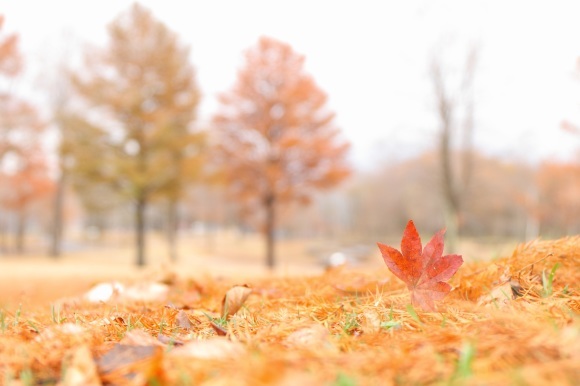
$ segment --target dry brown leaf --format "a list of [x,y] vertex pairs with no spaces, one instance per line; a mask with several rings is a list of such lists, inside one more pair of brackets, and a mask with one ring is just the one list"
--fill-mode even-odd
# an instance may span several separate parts
[[330,333],[326,328],[319,324],[314,324],[295,331],[288,336],[285,341],[287,346],[299,348],[320,350],[332,352],[338,352],[337,347],[330,341]]
[[160,342],[165,345],[168,345],[181,346],[185,344],[185,342],[181,340],[175,339],[174,337],[170,337],[166,335],[162,334],[158,334],[157,338],[159,342]]
[[193,326],[192,325],[186,312],[182,310],[181,310],[177,313],[176,318],[176,322],[178,327],[185,329],[189,329]]
[[87,331],[84,327],[77,325],[73,323],[64,323],[58,325],[52,326],[42,331],[39,335],[35,337],[35,341],[39,341],[40,342],[48,340],[52,340],[56,338],[62,337],[63,335],[72,336],[79,336]]
[[100,283],[92,287],[88,292],[84,294],[84,299],[92,303],[97,303],[106,302],[122,294],[125,290],[125,286],[118,282],[108,282],[106,283]]
[[141,329],[134,329],[127,332],[123,338],[119,343],[124,345],[133,346],[165,346],[159,340],[153,337],[147,332]]
[[91,326],[107,326],[111,325],[116,321],[116,317],[114,316],[110,316],[112,317],[107,317],[96,319],[88,323]]
[[492,289],[489,294],[482,296],[478,299],[478,305],[494,305],[498,307],[504,307],[508,304],[513,300],[513,295],[511,287],[510,282],[506,282]]
[[227,334],[227,329],[217,324],[215,321],[211,320],[210,319],[210,324],[218,336],[226,336]]
[[123,300],[128,300],[148,302],[161,302],[165,300],[169,291],[170,287],[168,285],[159,283],[151,282],[147,282],[143,283],[139,283],[129,287],[120,295]]
[[229,318],[237,312],[241,308],[248,297],[253,291],[246,285],[236,285],[227,291],[222,301],[222,307],[221,316]]
[[381,319],[379,314],[376,311],[368,310],[363,313],[362,323],[361,324],[362,332],[366,334],[374,334],[378,333],[381,329]]
[[232,342],[226,338],[218,337],[205,340],[199,340],[191,341],[171,351],[170,355],[191,357],[199,359],[238,359],[246,353],[244,346],[238,342]]
[[66,369],[62,382],[62,386],[100,386],[102,384],[98,375],[97,368],[90,350],[88,346],[84,345],[70,351],[65,359]]
[[117,344],[114,347],[97,360],[97,365],[101,378],[104,383],[120,384],[132,384],[138,380],[132,379],[137,373],[141,378],[146,379],[155,376],[160,372],[163,349],[158,345],[148,345],[144,346]]

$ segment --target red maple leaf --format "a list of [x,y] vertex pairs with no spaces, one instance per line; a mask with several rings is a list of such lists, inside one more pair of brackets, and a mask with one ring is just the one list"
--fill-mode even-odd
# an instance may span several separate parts
[[445,282],[451,278],[464,261],[460,255],[450,255],[442,256],[444,245],[443,237],[445,229],[436,233],[423,250],[420,237],[411,219],[405,229],[401,243],[401,252],[385,244],[377,243],[387,267],[393,274],[406,283],[411,293],[412,304],[428,311],[436,311],[434,301],[442,300],[451,289],[450,285]]

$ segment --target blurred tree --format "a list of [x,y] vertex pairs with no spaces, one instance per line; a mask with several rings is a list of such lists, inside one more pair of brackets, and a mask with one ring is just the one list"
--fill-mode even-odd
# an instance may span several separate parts
[[382,240],[385,236],[396,235],[404,228],[409,219],[413,219],[422,226],[425,231],[437,231],[442,225],[439,197],[431,195],[425,195],[425,192],[431,192],[438,182],[440,171],[437,167],[438,154],[428,151],[413,158],[399,162],[387,162],[367,173],[359,173],[350,188],[349,193],[352,204],[352,210],[353,232],[358,232],[364,242],[371,242],[378,239]]
[[[473,118],[474,114],[473,85],[477,59],[477,50],[473,45],[468,53],[466,62],[460,78],[455,83],[443,63],[443,58],[439,56],[434,57],[431,63],[431,79],[434,89],[436,109],[440,127],[439,132],[439,147],[445,219],[447,230],[447,241],[446,246],[450,254],[456,250],[462,211],[462,204],[468,190],[473,170],[473,157],[472,144],[474,124]],[[453,151],[458,141],[462,142],[459,146],[460,152]],[[453,157],[454,153],[460,157]]]
[[66,68],[61,63],[55,67],[56,73],[53,79],[48,80],[48,90],[49,102],[52,113],[52,126],[55,129],[60,141],[58,149],[56,153],[56,185],[53,200],[52,227],[51,241],[49,255],[55,258],[60,257],[61,253],[62,241],[64,229],[64,218],[65,192],[67,185],[68,174],[65,165],[65,155],[63,151],[63,142],[64,127],[66,124],[66,110],[67,101],[71,98],[72,94],[70,86],[69,78],[66,74]]
[[537,173],[537,181],[539,193],[539,198],[540,226],[543,233],[551,233],[555,236],[566,235],[572,235],[580,233],[580,165],[576,163],[562,163],[546,162],[541,165]]
[[[54,120],[61,133],[61,139],[58,150],[62,179],[66,178],[77,194],[87,215],[86,224],[93,229],[97,229],[99,234],[104,233],[105,218],[112,210],[119,207],[124,200],[121,177],[115,175],[116,170],[112,165],[116,162],[115,155],[110,146],[108,132],[100,127],[92,124],[81,116],[67,109],[66,105],[60,105],[55,112]],[[99,159],[99,163],[94,162]]]
[[522,240],[528,237],[535,237],[533,228],[535,219],[533,212],[528,210],[527,203],[534,186],[533,169],[524,163],[510,162],[496,158],[485,156],[477,152],[473,152],[473,172],[471,188],[468,194],[463,198],[463,216],[462,231],[465,235],[478,237],[491,236],[506,238],[515,238]]
[[0,76],[8,78],[14,77],[21,71],[22,65],[22,59],[18,49],[18,36],[15,34],[11,34],[7,35],[2,32],[4,23],[4,16],[0,14]]
[[[79,131],[75,137],[85,136],[89,150],[81,146],[73,152],[72,170],[90,180],[108,185],[132,200],[135,206],[136,264],[140,266],[145,264],[145,245],[146,209],[156,193],[174,200],[180,196],[183,186],[182,181],[190,177],[188,166],[192,157],[197,157],[201,138],[191,127],[196,115],[196,109],[200,97],[193,68],[189,62],[189,49],[180,44],[176,35],[142,6],[135,4],[109,26],[109,44],[106,49],[87,51],[85,58],[85,67],[73,74],[73,83],[77,92],[92,109],[87,109],[81,118],[88,124],[81,124],[75,130]],[[89,158],[79,153],[79,149],[86,149],[97,156]],[[78,144],[70,143],[69,148],[74,148]]]
[[[25,212],[32,201],[45,191],[43,184],[48,184],[44,159],[40,160],[36,153],[40,152],[39,138],[45,127],[36,109],[30,104],[18,98],[11,90],[12,81],[21,73],[23,61],[18,49],[18,37],[14,34],[6,35],[2,32],[4,17],[0,14],[0,171],[4,180],[2,192],[4,203],[9,209],[17,211],[17,249],[20,253],[24,247]],[[40,170],[44,173],[41,179]]]
[[20,152],[22,148],[25,148],[39,141],[39,136],[46,125],[41,121],[37,111],[33,106],[26,102],[18,99],[10,94],[6,94],[1,98],[0,107],[0,165],[2,160],[7,154]]
[[[169,180],[157,191],[154,196],[164,199],[166,206],[166,234],[169,247],[169,256],[172,261],[178,261],[177,248],[177,232],[180,219],[178,215],[181,213],[179,206],[180,200],[183,199],[187,192],[187,186],[189,182],[203,180],[205,176],[202,172],[205,161],[205,154],[204,150],[206,141],[205,133],[201,132],[187,133],[183,132],[182,135],[167,139],[165,146],[170,152],[169,158],[165,161],[171,165],[167,170]],[[185,122],[180,126],[178,121],[179,117],[175,117],[178,127],[188,127]]]
[[[362,240],[369,242],[384,237],[395,236],[392,242],[397,242],[398,232],[409,218],[416,220],[426,232],[436,232],[441,226],[444,214],[441,209],[441,198],[436,195],[425,195],[425,192],[431,192],[441,179],[440,156],[439,152],[430,150],[413,158],[399,162],[390,162],[370,172],[360,173],[350,186],[348,192],[351,204],[353,231],[358,232]],[[470,192],[462,200],[462,234],[469,237],[491,236],[495,238],[515,238],[522,239],[526,232],[527,223],[535,213],[529,212],[524,198],[534,186],[534,170],[529,166],[522,163],[510,162],[486,156],[473,151],[473,172]],[[453,157],[461,156],[454,152]]]
[[49,176],[47,163],[42,150],[36,142],[34,145],[20,148],[18,152],[11,153],[9,169],[3,177],[3,183],[10,188],[5,193],[3,204],[8,208],[16,213],[15,249],[17,253],[23,253],[25,249],[25,237],[27,217],[31,204],[51,194],[54,187],[54,183]]
[[303,70],[304,57],[295,53],[289,45],[270,38],[261,38],[257,45],[246,52],[246,65],[239,71],[237,83],[230,92],[220,96],[220,111],[213,120],[217,138],[215,158],[220,166],[233,198],[245,205],[245,209],[250,213],[256,208],[263,208],[262,226],[266,241],[266,263],[269,268],[276,266],[275,249],[276,210],[278,206],[292,201],[307,203],[314,190],[332,187],[349,175],[350,171],[344,159],[350,145],[339,137],[340,132],[333,123],[334,114],[324,109],[328,97]]
[[22,59],[18,49],[18,37],[15,33],[7,35],[3,32],[4,16],[0,14],[0,162],[5,154],[14,149],[14,142],[19,135],[17,130],[22,128],[22,124],[26,125],[26,122],[22,122],[32,107],[14,97],[9,90],[11,82],[20,72],[22,67]]

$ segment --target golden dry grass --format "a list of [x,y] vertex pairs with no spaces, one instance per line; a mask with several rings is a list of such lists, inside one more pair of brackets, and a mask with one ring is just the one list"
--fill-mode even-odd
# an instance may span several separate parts
[[[218,320],[224,294],[241,279],[184,273],[161,275],[169,285],[168,297],[159,301],[113,300],[106,303],[89,303],[81,298],[68,298],[56,303],[11,305],[0,306],[0,382],[15,384],[48,384],[79,385],[85,384],[252,385],[411,385],[415,384],[520,385],[572,385],[580,383],[580,236],[552,241],[539,241],[519,246],[510,257],[465,263],[451,281],[454,289],[434,314],[411,308],[406,287],[383,267],[371,271],[340,268],[309,276],[249,276],[244,280],[253,290],[243,307],[226,323]],[[218,336],[209,318],[223,324],[227,336]],[[552,280],[551,271],[557,263]]]

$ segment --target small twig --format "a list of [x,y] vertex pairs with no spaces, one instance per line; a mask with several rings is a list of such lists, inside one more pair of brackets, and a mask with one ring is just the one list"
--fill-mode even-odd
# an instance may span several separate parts
[[537,263],[553,255],[554,254],[550,253],[540,259],[529,264],[523,267],[517,271],[516,272],[516,273],[520,273],[521,272],[525,269],[530,266],[532,266]]

